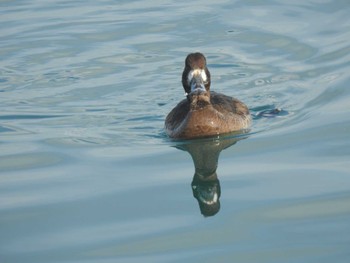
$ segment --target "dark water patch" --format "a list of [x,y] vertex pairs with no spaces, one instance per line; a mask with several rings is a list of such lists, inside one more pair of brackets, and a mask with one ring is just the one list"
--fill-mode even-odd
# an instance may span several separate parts
[[241,66],[237,64],[230,64],[224,63],[226,64],[222,63],[224,64],[214,63],[216,64],[208,64],[208,67],[211,68],[237,68]]
[[71,141],[73,141],[78,142],[79,144],[83,143],[81,144],[97,145],[101,145],[101,142],[94,138],[76,138]]
[[[8,125],[0,125],[0,134],[4,136],[9,136],[26,135],[33,134],[33,132],[29,130],[22,128],[16,127],[18,126]],[[5,137],[3,137],[4,142],[6,141]]]
[[109,110],[107,109],[103,109],[105,108],[99,109],[95,108],[97,109],[85,109],[86,112],[101,112]]
[[5,132],[13,132],[16,130],[8,128],[0,125],[0,133]]
[[227,35],[236,34],[240,33],[242,30],[234,29],[230,29],[232,30],[228,30],[226,31]]
[[236,72],[238,73],[233,73],[232,76],[236,77],[245,78],[243,77],[248,77],[250,74],[246,72]]
[[270,118],[282,116],[285,116],[289,114],[288,111],[286,111],[280,108],[274,108],[274,109],[262,111],[256,114],[253,118],[257,119],[260,118],[264,117],[266,118]]
[[28,119],[42,119],[53,118],[66,117],[69,115],[25,115],[15,114],[13,115],[4,115],[0,116],[0,120],[11,120]]
[[162,131],[159,131],[156,133],[145,134],[145,137],[156,139],[162,139],[160,140],[167,139],[168,139],[168,137],[163,129],[160,130]]
[[268,118],[281,117],[289,115],[289,112],[286,110],[279,108],[275,107],[275,105],[266,105],[262,106],[259,106],[251,109],[253,120],[255,120],[263,118]]
[[133,127],[130,129],[135,130],[151,130],[155,128],[152,126],[136,126],[138,127]]

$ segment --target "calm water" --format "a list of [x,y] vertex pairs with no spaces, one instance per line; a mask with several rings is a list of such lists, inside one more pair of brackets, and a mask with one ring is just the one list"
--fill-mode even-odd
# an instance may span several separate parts
[[[350,258],[350,42],[350,5],[349,1],[250,1],[54,1],[0,1],[0,262],[269,262],[349,262]],[[206,55],[212,75],[212,89],[239,98],[249,106],[254,116],[252,131],[244,136],[233,136],[202,141],[174,142],[163,133],[164,116],[184,97],[180,80],[186,54],[199,50]],[[217,178],[201,184],[194,175],[196,171],[215,171],[218,159]],[[200,198],[209,200],[206,208],[200,207]],[[202,216],[201,211],[205,214],[211,211],[214,216]],[[213,201],[214,195],[220,196],[220,200]]]

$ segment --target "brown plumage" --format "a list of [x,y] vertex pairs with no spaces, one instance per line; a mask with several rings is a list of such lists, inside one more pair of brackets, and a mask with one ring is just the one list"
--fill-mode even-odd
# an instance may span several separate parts
[[167,134],[173,138],[187,139],[211,136],[246,129],[250,127],[251,117],[247,106],[237,99],[215,92],[210,92],[210,73],[206,65],[206,60],[203,54],[199,53],[192,53],[187,56],[182,77],[182,84],[187,94],[187,98],[181,101],[167,116],[165,122],[165,129]]

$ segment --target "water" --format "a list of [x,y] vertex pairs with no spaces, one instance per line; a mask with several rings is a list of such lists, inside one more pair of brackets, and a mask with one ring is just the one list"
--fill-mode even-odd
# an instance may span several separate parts
[[[349,91],[350,71],[350,4],[346,1],[224,1],[47,1],[2,1],[0,7],[0,262],[306,262],[349,262],[350,228],[350,142]],[[248,104],[254,117],[251,132],[245,136],[218,138],[204,141],[174,142],[165,136],[163,126],[165,115],[184,97],[180,80],[186,54],[199,50],[206,55],[212,76],[212,89],[238,98]],[[209,199],[220,193],[220,207],[213,216],[202,216],[195,190],[201,189],[201,199]],[[195,185],[195,166],[199,172],[216,170],[217,176],[207,184]]]

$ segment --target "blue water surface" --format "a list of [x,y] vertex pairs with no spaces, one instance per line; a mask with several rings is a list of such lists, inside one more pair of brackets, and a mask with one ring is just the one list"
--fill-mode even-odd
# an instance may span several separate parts
[[[350,88],[350,2],[321,0],[299,1],[155,1],[67,1],[20,0],[0,2],[0,262],[100,262],[269,262],[328,262],[347,263],[350,259]],[[206,55],[212,78],[212,89],[238,98],[248,104],[253,116],[253,124],[249,133],[189,142],[173,141],[167,137],[163,128],[165,116],[185,95],[180,83],[186,54],[199,50]],[[216,177],[209,183],[197,186],[194,171],[207,171],[216,168]],[[220,207],[208,205],[213,213],[209,216],[198,200],[213,198],[219,193]]]

